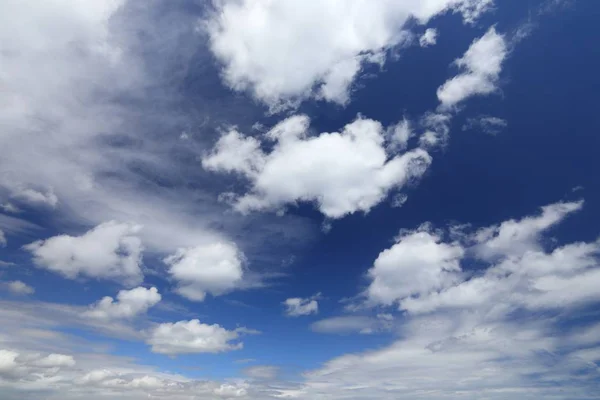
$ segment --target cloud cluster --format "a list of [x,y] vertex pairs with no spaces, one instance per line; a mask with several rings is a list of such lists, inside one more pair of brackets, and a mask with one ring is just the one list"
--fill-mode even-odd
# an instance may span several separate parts
[[422,176],[431,163],[431,157],[423,149],[415,149],[399,155],[389,155],[386,146],[385,131],[379,122],[360,117],[343,128],[342,132],[322,133],[317,136],[307,136],[310,119],[302,114],[285,119],[265,134],[264,140],[273,143],[272,151],[266,153],[261,148],[261,143],[257,138],[243,136],[235,130],[225,133],[216,144],[214,150],[202,159],[204,169],[242,174],[252,183],[252,190],[244,196],[231,198],[236,210],[243,212],[257,210],[280,209],[289,204],[300,202],[314,202],[322,213],[329,218],[339,218],[358,211],[367,212],[386,198],[389,192],[402,189],[404,185]]
[[257,99],[274,108],[286,107],[311,97],[344,104],[349,101],[352,84],[366,64],[381,64],[385,61],[387,50],[406,44],[412,35],[405,25],[412,17],[422,24],[448,10],[461,12],[467,21],[471,22],[488,9],[492,0],[455,0],[409,1],[381,0],[374,1],[350,0],[343,2],[335,0],[298,2],[286,0],[282,1],[227,0],[214,2],[215,10],[205,25],[211,41],[211,49],[215,56],[223,65],[223,81],[233,89],[248,91]]

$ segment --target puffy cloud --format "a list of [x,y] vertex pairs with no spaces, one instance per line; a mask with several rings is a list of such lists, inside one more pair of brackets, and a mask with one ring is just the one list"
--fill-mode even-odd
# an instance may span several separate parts
[[[345,126],[342,132],[325,133],[312,137],[305,137],[309,123],[308,117],[299,115],[285,119],[266,133],[265,139],[276,142],[270,153],[265,153],[259,149],[256,139],[244,137],[234,130],[227,133],[218,141],[213,152],[202,159],[204,168],[215,171],[235,172],[245,175],[253,184],[251,192],[233,199],[235,209],[242,212],[254,210],[277,209],[302,201],[315,202],[323,214],[330,218],[339,218],[357,211],[366,212],[385,199],[390,191],[400,189],[408,182],[421,177],[431,163],[430,155],[422,149],[417,149],[389,158],[386,150],[384,130],[379,122],[368,119],[360,118]],[[246,149],[239,153],[235,149]]]
[[23,353],[7,349],[0,349],[0,382],[4,379],[34,379],[38,376],[52,377],[57,375],[63,368],[68,369],[75,366],[75,361],[72,356],[60,354],[50,354],[46,356],[42,356],[34,353]]
[[368,273],[371,282],[365,293],[370,303],[390,305],[399,300],[412,296],[423,296],[433,291],[440,290],[458,280],[461,274],[460,261],[465,251],[459,243],[453,243],[447,244],[442,242],[439,236],[426,230],[419,230],[401,235],[392,247],[380,253],[373,266]]
[[234,243],[219,242],[187,249],[180,249],[174,254],[164,260],[170,267],[169,272],[180,284],[177,290],[179,294],[191,300],[198,301],[203,301],[207,293],[217,296],[232,290],[240,284],[244,275],[244,256]]
[[371,334],[392,330],[394,317],[389,314],[380,314],[374,317],[349,315],[327,318],[311,324],[311,328],[314,332],[332,334],[348,334],[352,333]]
[[240,328],[231,331],[224,328],[217,324],[210,325],[201,323],[196,319],[186,321],[181,321],[174,323],[164,323],[159,325],[153,329],[146,343],[152,346],[153,352],[172,355],[196,353],[218,353],[235,350],[239,350],[243,347],[243,343],[238,340],[241,334],[248,333],[255,333],[244,328]]
[[275,378],[279,372],[279,368],[275,366],[265,365],[259,365],[255,366],[248,367],[243,370],[243,374],[251,378],[265,380],[270,380]]
[[286,309],[285,311],[287,316],[295,317],[313,314],[318,314],[318,303],[317,299],[320,297],[320,293],[316,295],[308,298],[290,298],[286,299],[283,303]]
[[214,2],[215,10],[206,23],[206,28],[210,37],[212,52],[223,65],[222,75],[226,84],[236,90],[250,91],[254,97],[274,108],[293,105],[305,98],[314,97],[342,104],[348,103],[352,84],[366,63],[384,63],[388,49],[403,45],[412,35],[403,28],[411,17],[423,24],[433,17],[449,9],[462,13],[470,22],[487,9],[491,0],[451,0],[405,1],[385,0],[371,1],[359,0],[339,1],[335,0],[298,2],[292,1],[223,0]]
[[504,36],[497,33],[493,26],[485,35],[473,42],[465,54],[460,58],[455,61],[455,65],[465,71],[449,80],[439,87],[437,93],[438,98],[443,108],[449,108],[470,97],[477,95],[485,95],[495,91],[502,65],[507,55],[507,46]]
[[467,120],[463,127],[463,131],[468,130],[476,130],[481,131],[487,134],[494,135],[498,134],[502,130],[508,126],[508,124],[506,120],[497,117],[487,116],[478,116],[480,117],[466,119]]
[[437,38],[438,34],[437,30],[433,28],[428,28],[425,32],[419,39],[419,43],[421,47],[427,47],[435,45],[437,42]]
[[99,225],[80,236],[61,235],[29,244],[23,247],[32,253],[34,262],[38,267],[47,269],[61,274],[68,278],[73,279],[79,276],[85,276],[93,278],[119,280],[129,285],[141,282],[142,274],[140,268],[142,247],[141,240],[135,235],[141,227],[112,221]]
[[36,291],[35,290],[34,288],[21,281],[16,280],[18,281],[14,281],[6,282],[5,285],[7,289],[7,290],[14,294],[25,295],[32,294]]
[[104,320],[124,318],[130,318],[145,312],[151,307],[157,304],[162,298],[155,287],[148,289],[142,287],[138,287],[130,290],[123,290],[118,293],[116,302],[112,297],[107,296],[92,306],[83,314],[87,317]]

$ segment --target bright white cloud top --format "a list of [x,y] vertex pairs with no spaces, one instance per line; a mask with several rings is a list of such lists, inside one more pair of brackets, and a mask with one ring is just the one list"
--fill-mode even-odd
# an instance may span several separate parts
[[[419,148],[397,155],[390,156],[386,146],[385,130],[379,122],[359,117],[340,132],[324,132],[317,136],[307,136],[309,125],[308,117],[301,115],[287,118],[275,126],[264,135],[264,141],[275,144],[268,154],[261,149],[261,143],[257,138],[244,136],[235,130],[225,133],[216,144],[213,152],[202,159],[204,168],[212,171],[233,172],[243,175],[252,182],[252,191],[240,197],[234,195],[232,199],[234,208],[243,213],[255,210],[276,210],[298,202],[314,202],[322,213],[329,218],[339,218],[358,211],[367,212],[386,198],[389,192],[402,189],[404,185],[424,174],[432,160],[427,152]],[[407,140],[401,133],[392,137],[397,141]]]
[[214,2],[216,10],[206,24],[211,40],[211,48],[215,56],[224,65],[223,79],[233,89],[250,91],[254,97],[274,108],[290,106],[306,98],[314,97],[341,104],[349,102],[352,84],[366,64],[383,64],[389,49],[407,44],[412,34],[403,27],[411,17],[423,24],[437,15],[450,10],[463,13],[467,21],[473,21],[491,5],[491,1],[479,0],[438,0],[416,1],[377,0],[373,1],[359,0],[294,1],[288,0],[278,1],[244,0]]

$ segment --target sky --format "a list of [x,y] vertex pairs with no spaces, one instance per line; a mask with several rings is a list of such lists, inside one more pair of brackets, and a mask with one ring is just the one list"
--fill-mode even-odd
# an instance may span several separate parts
[[597,25],[600,2],[580,0],[58,0],[3,0],[0,4],[0,393],[2,400],[141,399],[200,400],[232,399],[365,400],[430,399],[600,399],[600,187],[597,173],[600,169],[600,120],[596,89],[600,87]]

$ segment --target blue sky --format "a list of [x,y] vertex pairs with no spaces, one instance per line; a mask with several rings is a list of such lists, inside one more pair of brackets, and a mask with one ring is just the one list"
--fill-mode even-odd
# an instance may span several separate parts
[[600,83],[595,29],[600,5],[593,1],[541,0],[506,2],[487,0],[268,1],[260,0],[107,0],[7,1],[0,4],[0,289],[0,398],[5,399],[260,399],[279,398],[321,400],[598,398],[600,350],[600,252],[599,119],[595,89]]

